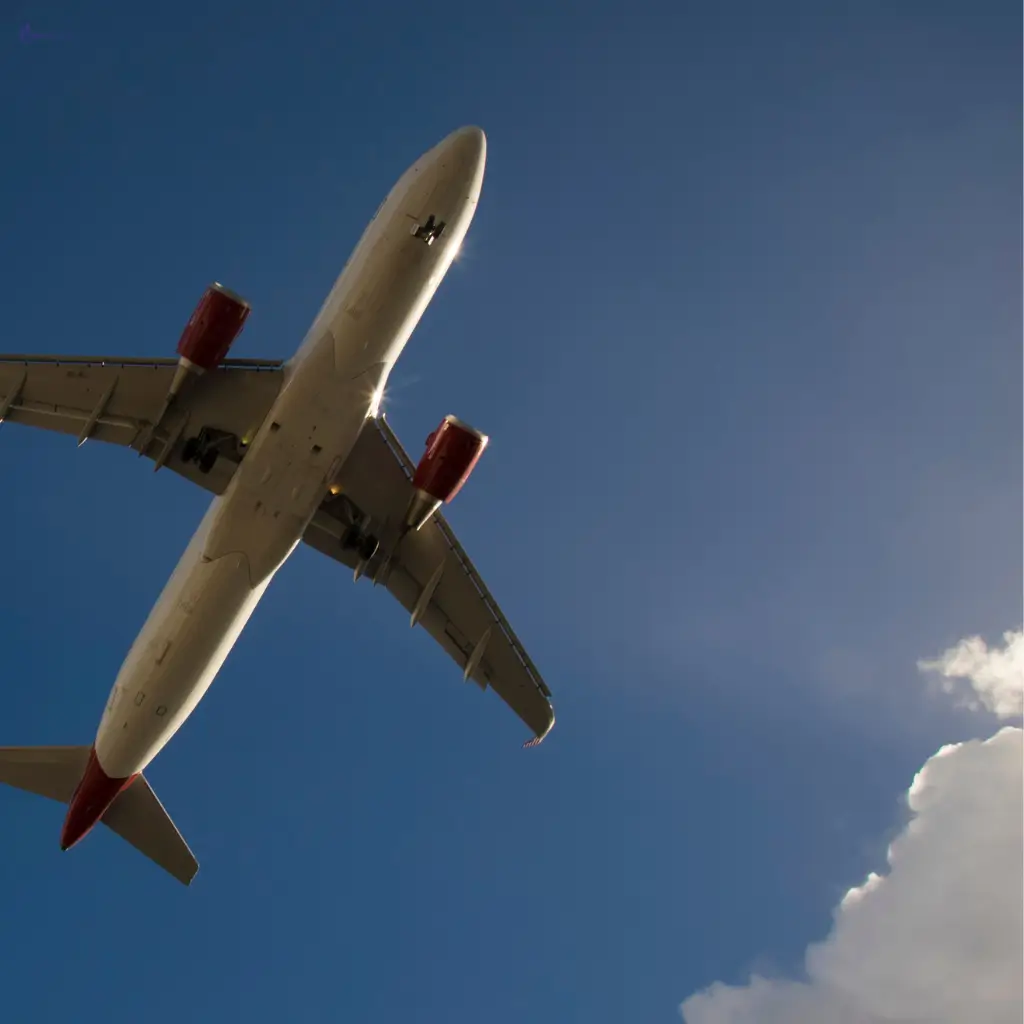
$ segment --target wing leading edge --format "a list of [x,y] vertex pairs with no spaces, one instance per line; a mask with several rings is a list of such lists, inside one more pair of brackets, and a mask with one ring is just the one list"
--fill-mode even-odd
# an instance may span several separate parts
[[538,745],[555,724],[549,689],[443,515],[436,514],[418,531],[407,534],[390,558],[380,550],[368,558],[353,535],[372,531],[386,533],[389,525],[401,522],[411,493],[410,483],[415,467],[383,416],[368,421],[340,474],[338,494],[325,500],[304,536],[305,542],[374,582],[385,586],[410,615],[410,626],[421,625],[482,690],[490,686],[535,734],[526,746]]

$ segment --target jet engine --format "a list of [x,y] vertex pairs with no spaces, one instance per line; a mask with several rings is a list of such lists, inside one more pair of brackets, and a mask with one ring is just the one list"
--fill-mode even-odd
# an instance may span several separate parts
[[406,512],[405,525],[408,529],[420,529],[443,503],[450,502],[466,482],[488,443],[490,438],[449,414],[427,438],[426,450],[415,471],[412,482],[414,492]]
[[[249,303],[219,283],[215,282],[207,288],[185,327],[177,347],[179,362],[169,387],[160,413],[147,429],[139,443],[139,452],[144,452],[170,409],[189,381],[218,366],[224,359],[231,346],[240,334],[251,309]],[[198,460],[201,469],[207,473],[217,458],[215,447],[208,452],[204,439],[196,438],[186,442],[183,458],[187,461]]]
[[186,325],[178,344],[179,365],[169,397],[173,399],[181,388],[188,374],[200,374],[216,368],[225,358],[231,346],[240,334],[251,310],[250,303],[215,281],[206,290]]

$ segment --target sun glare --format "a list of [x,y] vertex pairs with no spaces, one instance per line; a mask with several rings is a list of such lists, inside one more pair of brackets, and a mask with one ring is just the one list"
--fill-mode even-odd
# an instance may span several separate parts
[[385,385],[383,382],[372,394],[367,414],[368,418],[377,418],[384,403],[385,399]]

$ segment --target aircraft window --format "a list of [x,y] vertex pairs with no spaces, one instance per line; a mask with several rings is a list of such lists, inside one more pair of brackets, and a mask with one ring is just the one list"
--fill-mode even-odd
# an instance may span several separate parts
[[136,706],[141,706],[145,699],[145,692],[140,691],[136,694],[134,702]]
[[166,706],[160,705],[155,710],[156,715],[161,717],[165,715],[167,711]]

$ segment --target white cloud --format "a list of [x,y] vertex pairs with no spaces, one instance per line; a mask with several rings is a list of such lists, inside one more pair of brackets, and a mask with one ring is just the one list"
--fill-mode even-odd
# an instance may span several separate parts
[[1005,647],[989,649],[982,638],[976,636],[962,640],[954,647],[947,650],[937,659],[918,661],[920,670],[938,673],[942,676],[942,687],[946,693],[953,693],[958,689],[955,680],[966,680],[977,699],[972,696],[965,698],[964,703],[976,711],[980,705],[1004,718],[1019,716],[1024,712],[1024,631],[1007,631],[1004,635]]
[[[945,746],[926,762],[906,794],[913,818],[889,849],[887,875],[870,874],[863,885],[850,890],[835,910],[833,929],[824,941],[807,948],[805,981],[751,977],[746,986],[715,984],[687,999],[680,1007],[685,1024],[964,1024],[1020,1024],[1024,1010],[1022,963],[1024,959],[1024,886],[1022,882],[1024,730],[1008,726],[989,739]],[[992,651],[971,662],[968,678],[984,680],[978,694],[1004,692],[990,685],[982,663],[992,666]]]

